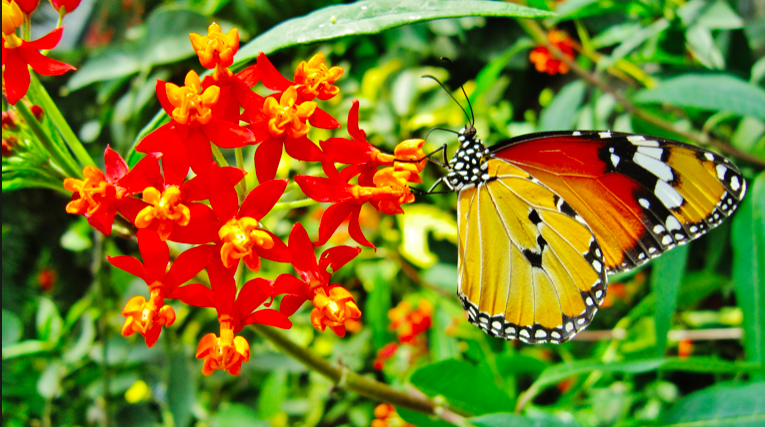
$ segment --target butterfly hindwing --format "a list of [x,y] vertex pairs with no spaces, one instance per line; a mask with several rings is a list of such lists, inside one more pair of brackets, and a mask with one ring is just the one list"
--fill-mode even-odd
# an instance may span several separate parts
[[491,148],[492,155],[506,160],[542,182],[565,199],[572,208],[591,228],[604,253],[608,273],[625,271],[642,264],[679,244],[684,244],[718,225],[733,212],[744,195],[746,185],[738,168],[726,159],[707,150],[667,139],[606,132],[555,132],[528,135]]
[[459,296],[470,320],[490,335],[532,343],[567,341],[589,324],[606,292],[605,259],[598,243],[589,227],[563,199],[546,185],[512,164],[500,159],[488,160],[488,173],[493,179],[460,191],[458,208],[460,243],[459,266]]

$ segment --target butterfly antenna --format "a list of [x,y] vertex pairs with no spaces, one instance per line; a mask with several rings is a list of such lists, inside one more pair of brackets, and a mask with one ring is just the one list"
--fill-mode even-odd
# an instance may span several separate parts
[[433,127],[427,134],[425,140],[427,140],[429,136],[433,131],[437,130],[446,131],[455,134],[459,135],[459,132],[449,129],[438,127]]
[[[474,126],[475,122],[475,117],[469,97],[467,95],[465,90],[463,86],[459,86],[462,91],[465,97],[469,107],[471,117],[468,117],[470,122],[471,126]],[[447,57],[441,57],[440,60],[447,62],[452,66],[454,65],[452,61]]]
[[428,78],[433,80],[439,84],[442,88],[442,89],[446,91],[456,104],[461,108],[463,112],[466,116],[469,122],[473,121],[472,120],[470,116],[469,116],[467,112],[464,108],[456,99],[451,93],[445,86],[444,84],[435,77],[431,75],[423,75],[422,78]]

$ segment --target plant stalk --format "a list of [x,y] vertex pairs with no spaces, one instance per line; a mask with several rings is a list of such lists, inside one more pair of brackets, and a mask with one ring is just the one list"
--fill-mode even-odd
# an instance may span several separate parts
[[99,309],[98,328],[102,343],[102,360],[101,364],[104,406],[104,414],[102,422],[102,427],[110,427],[111,422],[110,409],[110,398],[109,394],[110,382],[110,377],[108,365],[108,334],[107,319],[106,296],[109,279],[109,267],[104,265],[103,261],[105,249],[106,237],[98,231],[94,231],[93,261],[91,268],[95,283],[94,284],[98,290],[98,301]]
[[53,142],[23,101],[16,103],[16,109],[37,138],[43,145],[50,155],[52,160],[62,168],[70,177],[82,177],[82,173],[75,161],[67,152],[62,152],[62,148]]

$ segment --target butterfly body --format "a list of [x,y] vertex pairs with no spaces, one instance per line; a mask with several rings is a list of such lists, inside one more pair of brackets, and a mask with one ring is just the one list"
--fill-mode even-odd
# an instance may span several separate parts
[[477,138],[474,127],[468,125],[457,134],[460,146],[447,165],[448,172],[443,181],[450,190],[458,192],[459,261],[458,295],[470,321],[490,335],[507,339],[519,339],[528,343],[559,343],[567,341],[589,325],[607,291],[607,274],[629,270],[705,233],[731,214],[745,193],[745,183],[736,166],[721,156],[700,148],[670,140],[609,132],[547,132],[515,138],[488,148]]

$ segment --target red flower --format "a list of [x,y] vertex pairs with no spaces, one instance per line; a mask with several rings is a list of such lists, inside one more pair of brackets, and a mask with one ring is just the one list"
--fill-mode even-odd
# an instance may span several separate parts
[[182,284],[188,281],[202,270],[214,248],[210,245],[200,246],[187,250],[180,255],[168,270],[169,252],[167,244],[161,240],[156,232],[148,230],[139,230],[137,234],[140,252],[144,261],[143,265],[138,259],[129,256],[107,257],[108,261],[113,265],[144,280],[149,288],[151,297],[148,301],[142,296],[136,296],[130,299],[125,306],[122,315],[127,318],[122,329],[122,335],[126,337],[138,332],[144,336],[147,345],[150,349],[156,342],[163,326],[171,326],[175,319],[175,314],[173,308],[164,304],[164,298],[172,298],[171,294]]
[[378,370],[382,370],[385,362],[394,356],[397,351],[399,347],[398,343],[393,342],[393,343],[386,344],[383,348],[377,351],[377,356],[373,363],[373,367]]
[[358,243],[368,247],[375,247],[364,237],[359,224],[359,218],[361,207],[364,203],[370,202],[379,210],[387,214],[404,213],[400,205],[413,202],[414,197],[409,188],[408,183],[411,179],[412,173],[408,171],[396,171],[394,167],[387,167],[376,172],[373,178],[373,183],[376,187],[346,184],[340,181],[327,178],[299,175],[294,178],[303,192],[312,199],[321,202],[335,203],[327,209],[322,216],[318,240],[315,244],[319,246],[325,244],[342,222],[350,216],[349,229],[350,236]]
[[62,15],[64,15],[73,12],[80,4],[81,0],[51,0],[51,5]]
[[[3,78],[8,102],[14,106],[26,93],[30,83],[29,67],[39,74],[51,76],[63,74],[76,68],[68,64],[51,59],[37,51],[42,49],[49,50],[54,48],[60,40],[64,27],[57,28],[45,36],[34,41],[24,41],[13,33],[5,33],[5,21],[3,27],[4,35],[3,40],[2,63],[4,67]],[[3,4],[3,14],[7,13]]]
[[303,226],[299,222],[293,226],[289,239],[289,249],[292,264],[300,279],[288,274],[279,275],[275,283],[276,294],[286,294],[280,305],[280,311],[288,316],[294,314],[302,305],[305,301],[312,300],[316,297],[318,289],[322,288],[325,295],[329,289],[332,274],[328,271],[330,267],[334,273],[359,254],[361,249],[357,247],[339,246],[328,249],[323,252],[317,261],[313,246]]
[[35,11],[39,4],[40,0],[14,0],[25,14],[30,14]]
[[245,338],[234,336],[249,324],[262,324],[287,329],[291,328],[292,323],[285,315],[274,309],[254,310],[274,295],[273,282],[260,278],[246,282],[237,295],[237,287],[233,276],[217,257],[211,257],[207,269],[212,289],[199,284],[192,284],[178,288],[172,296],[190,305],[202,307],[216,307],[220,327],[220,338],[213,333],[209,333],[202,338],[198,347],[196,357],[205,359],[202,371],[204,375],[209,375],[217,369],[227,370],[231,374],[236,375],[240,373],[242,362],[249,361],[249,345]]
[[263,84],[268,88],[279,92],[264,98],[257,96],[252,98],[246,108],[247,115],[251,124],[249,127],[254,133],[259,145],[255,157],[256,171],[259,182],[263,182],[275,178],[283,148],[293,158],[304,161],[320,161],[323,157],[321,150],[306,135],[309,129],[308,124],[325,129],[334,129],[340,127],[339,123],[327,113],[319,108],[315,102],[307,101],[301,97],[298,91],[302,86],[288,80],[278,72],[263,53],[258,56],[257,69]]
[[[539,46],[531,51],[529,58],[531,62],[535,64],[535,68],[540,72],[544,72],[553,75],[558,73],[563,74],[567,73],[569,69],[567,64],[559,59],[552,57],[549,50],[546,46]],[[548,33],[548,40],[552,45],[556,47],[567,57],[573,59],[575,56],[574,45],[572,41],[565,32],[553,30]]]
[[286,245],[276,236],[269,232],[260,228],[259,221],[271,210],[283,193],[288,180],[275,180],[266,182],[253,189],[239,206],[238,198],[232,181],[227,171],[211,163],[207,176],[209,198],[212,209],[201,204],[197,215],[192,214],[192,219],[187,227],[178,227],[170,240],[186,243],[197,244],[211,242],[217,243],[220,251],[220,259],[227,268],[235,269],[241,258],[252,271],[258,271],[260,267],[260,257],[279,262],[289,262],[290,258]]
[[116,213],[119,212],[132,222],[140,210],[144,208],[145,204],[139,200],[128,196],[142,192],[146,188],[155,184],[159,177],[158,155],[154,154],[144,157],[131,171],[122,157],[107,146],[104,156],[106,174],[94,167],[86,166],[83,170],[84,179],[67,178],[63,181],[65,189],[73,192],[72,201],[67,204],[66,211],[71,214],[83,214],[92,226],[106,235],[110,234]]
[[409,302],[403,301],[388,312],[388,316],[391,323],[391,328],[396,331],[397,337],[401,343],[411,343],[420,335],[426,332],[430,329],[432,322],[433,307],[429,300],[421,299],[418,303],[418,307],[414,310]]
[[[191,70],[186,77],[185,86],[181,87],[158,80],[156,90],[159,101],[165,110],[173,119],[170,123],[164,125],[145,137],[137,146],[136,150],[143,153],[161,152],[166,159],[186,156],[193,171],[198,174],[204,173],[213,159],[210,141],[221,148],[237,148],[256,142],[250,130],[224,119],[225,109],[229,104],[230,90],[213,85],[209,86],[202,91],[202,85],[197,74]],[[177,145],[168,146],[167,141],[176,138],[181,141],[186,151],[177,149]]]

